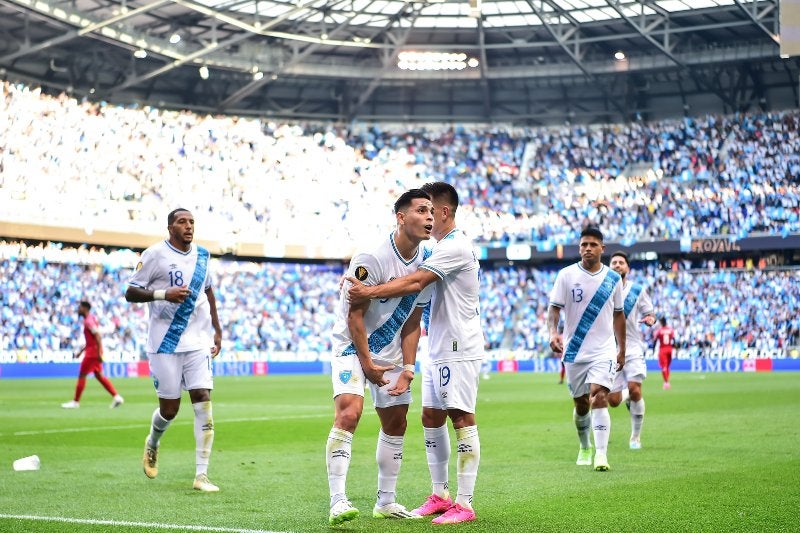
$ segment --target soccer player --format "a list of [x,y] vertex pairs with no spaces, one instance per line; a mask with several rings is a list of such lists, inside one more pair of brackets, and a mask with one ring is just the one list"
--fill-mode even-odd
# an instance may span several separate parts
[[[573,418],[578,433],[580,447],[576,465],[592,465],[592,451],[590,441],[590,426],[593,431],[595,445],[594,470],[609,471],[607,452],[611,421],[608,409],[608,394],[613,385],[616,372],[621,371],[625,364],[626,339],[621,276],[601,263],[602,254],[605,248],[602,233],[597,227],[588,227],[581,232],[579,246],[581,261],[564,268],[558,273],[550,298],[548,317],[548,327],[550,334],[550,346],[553,351],[563,353],[568,387],[574,402]],[[558,331],[561,309],[565,311],[563,336]]]
[[[419,519],[396,501],[396,486],[402,460],[408,408],[411,401],[410,383],[414,376],[417,347],[420,335],[423,308],[430,300],[430,291],[421,291],[407,296],[348,304],[345,290],[341,290],[338,317],[333,336],[332,379],[334,397],[335,419],[327,440],[326,459],[330,493],[329,524],[336,525],[355,519],[359,513],[346,496],[346,480],[351,457],[352,439],[363,410],[365,385],[369,385],[373,402],[381,424],[377,444],[378,482],[377,501],[373,510],[373,518]],[[395,203],[396,229],[381,243],[365,252],[354,254],[347,273],[367,285],[376,285],[415,271],[423,257],[422,241],[430,238],[433,221],[433,208],[429,195],[418,188],[402,194]]]
[[[423,366],[422,400],[422,418],[428,465],[432,480],[433,492],[423,504],[412,512],[422,516],[445,513],[432,520],[436,524],[449,524],[475,520],[476,516],[472,506],[474,489],[480,460],[480,443],[475,416],[477,393],[481,364],[484,354],[484,337],[479,316],[479,264],[470,239],[456,227],[455,216],[459,201],[457,191],[444,181],[424,184],[422,188],[431,195],[434,211],[433,237],[438,241],[415,273],[375,286],[366,286],[351,278],[353,285],[348,292],[351,302],[357,302],[367,298],[384,298],[416,293],[433,283],[429,330],[429,363]],[[451,501],[448,483],[448,469],[451,450],[447,422],[449,416],[457,437],[457,493],[455,502]]]
[[209,481],[207,473],[214,435],[211,396],[213,385],[211,359],[220,353],[222,333],[218,317],[209,264],[209,253],[205,248],[192,244],[196,222],[189,210],[178,208],[169,213],[167,219],[168,239],[155,244],[146,249],[129,281],[125,296],[127,301],[138,303],[147,302],[149,307],[149,324],[146,348],[159,403],[151,418],[151,428],[144,445],[143,467],[146,477],[155,478],[158,473],[158,452],[161,438],[178,412],[181,400],[181,388],[188,390],[194,413],[194,433],[196,444],[196,474],[193,484],[193,489],[205,492],[215,492],[220,489]]
[[123,404],[125,400],[117,392],[110,380],[102,374],[103,343],[99,330],[99,324],[95,315],[91,313],[91,304],[87,301],[80,301],[78,308],[78,314],[83,320],[85,346],[72,356],[76,359],[85,352],[84,358],[80,366],[78,379],[73,400],[62,404],[62,408],[71,409],[79,408],[79,402],[85,387],[87,374],[93,373],[98,381],[113,397],[110,407],[115,408]]
[[667,390],[671,388],[669,380],[670,376],[670,368],[672,360],[676,334],[674,329],[668,325],[665,316],[659,319],[661,325],[654,333],[655,342],[658,346],[658,357],[663,379],[663,389]]
[[623,252],[615,252],[611,257],[610,268],[621,276],[623,287],[623,312],[626,318],[626,344],[625,365],[622,372],[618,372],[608,400],[611,407],[617,407],[623,400],[626,383],[629,400],[626,402],[630,411],[632,429],[629,444],[630,449],[641,449],[640,435],[645,411],[645,404],[642,394],[642,384],[647,375],[644,357],[644,343],[640,329],[641,322],[651,327],[656,321],[653,306],[646,288],[629,280],[630,267],[627,254]]

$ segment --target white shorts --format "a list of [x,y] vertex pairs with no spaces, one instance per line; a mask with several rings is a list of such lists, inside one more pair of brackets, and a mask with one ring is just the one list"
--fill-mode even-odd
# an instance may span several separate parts
[[586,395],[590,394],[590,384],[596,384],[611,390],[615,379],[617,362],[613,359],[608,359],[581,363],[565,363],[565,374],[567,381],[569,391],[573,398],[577,398]]
[[182,390],[208,389],[213,390],[213,384],[212,357],[208,348],[186,352],[180,352],[172,354],[148,354],[151,375],[159,398],[168,399],[180,399]]
[[[373,405],[377,408],[384,408],[399,405],[407,405],[412,403],[411,389],[398,396],[389,395],[387,391],[394,386],[403,370],[402,367],[397,366],[393,369],[384,373],[384,377],[389,379],[389,383],[381,387],[367,381],[357,355],[340,355],[333,356],[331,361],[333,392],[333,397],[346,393],[364,397],[365,385],[369,385],[373,401]],[[377,366],[387,366],[392,363],[374,361]]]
[[479,379],[482,362],[481,360],[472,360],[468,361],[457,361],[437,363],[429,362],[422,366],[422,406],[441,410],[456,409],[469,413],[475,413]]
[[626,360],[622,372],[617,372],[611,392],[618,392],[623,390],[628,382],[633,382],[642,383],[646,377],[647,374],[645,361],[643,357],[638,356],[630,360]]

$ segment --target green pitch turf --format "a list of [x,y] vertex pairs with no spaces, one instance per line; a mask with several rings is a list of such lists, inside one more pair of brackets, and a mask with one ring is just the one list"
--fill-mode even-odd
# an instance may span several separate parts
[[[142,447],[156,399],[149,379],[114,380],[126,402],[121,408],[109,410],[110,398],[94,380],[89,380],[80,410],[61,410],[60,403],[71,398],[74,380],[2,380],[0,391],[0,531],[103,532],[266,530],[300,532],[348,531],[385,533],[451,530],[496,532],[579,531],[797,531],[800,526],[800,435],[797,420],[800,377],[797,373],[703,374],[675,373],[672,390],[663,392],[658,374],[645,383],[646,414],[641,451],[628,450],[629,415],[623,406],[612,411],[612,434],[608,458],[613,470],[604,474],[576,465],[577,443],[568,391],[550,374],[496,374],[481,383],[478,412],[482,454],[475,496],[476,522],[454,526],[434,526],[427,520],[401,522],[371,519],[377,474],[374,456],[378,424],[371,406],[367,408],[354,440],[347,495],[362,512],[361,518],[336,529],[327,525],[328,495],[324,450],[333,415],[328,376],[217,378],[214,394],[216,433],[209,477],[222,488],[216,495],[191,491],[194,468],[193,414],[186,395],[181,412],[162,440],[159,477],[147,480],[141,469]],[[398,491],[399,501],[411,508],[421,503],[430,491],[417,403],[412,406]],[[34,454],[41,458],[41,471],[13,472],[12,460]],[[451,486],[455,487],[455,452],[451,460]]]

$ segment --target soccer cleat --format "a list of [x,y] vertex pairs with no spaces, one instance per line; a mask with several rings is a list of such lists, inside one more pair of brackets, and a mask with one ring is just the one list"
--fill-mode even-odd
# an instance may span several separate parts
[[611,469],[608,463],[607,458],[605,454],[596,453],[594,460],[594,471],[607,471]]
[[329,524],[333,526],[341,524],[353,520],[359,516],[359,512],[348,499],[343,499],[338,501],[331,507],[329,515]]
[[471,521],[475,521],[476,517],[474,510],[463,507],[459,504],[454,504],[442,515],[432,520],[432,524],[454,524]]
[[110,406],[111,409],[118,407],[124,403],[124,398],[121,396],[117,394],[118,395],[115,395]]
[[384,519],[417,519],[422,518],[422,515],[415,514],[409,511],[401,504],[394,502],[381,506],[376,505],[373,509],[373,518]]
[[78,402],[74,400],[69,400],[71,401],[61,404],[61,407],[67,409],[77,409],[80,407],[79,402]]
[[414,514],[420,516],[426,516],[445,512],[453,505],[453,501],[449,498],[443,498],[435,494],[431,494],[421,506],[411,511]]
[[158,473],[158,448],[151,447],[149,443],[149,435],[145,441],[143,460],[143,469],[146,476],[152,479],[156,477]]
[[211,482],[206,474],[198,474],[195,478],[193,484],[193,489],[198,490],[204,492],[219,492],[219,487],[215,485]]
[[639,439],[631,439],[629,442],[629,448],[632,450],[637,450],[643,448]]
[[668,390],[672,387],[671,386],[669,382],[665,382],[662,387],[664,390]]
[[576,461],[576,465],[587,466],[592,464],[592,454],[593,450],[590,446],[590,448],[579,448],[578,456]]

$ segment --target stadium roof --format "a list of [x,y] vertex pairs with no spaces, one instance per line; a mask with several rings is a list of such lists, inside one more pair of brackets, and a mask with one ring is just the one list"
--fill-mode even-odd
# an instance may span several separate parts
[[0,77],[37,83],[49,90],[64,90],[91,98],[215,112],[268,116],[285,119],[515,122],[519,123],[602,122],[692,114],[796,107],[799,60],[779,57],[779,0],[473,0],[455,1],[339,0],[0,0]]

